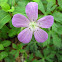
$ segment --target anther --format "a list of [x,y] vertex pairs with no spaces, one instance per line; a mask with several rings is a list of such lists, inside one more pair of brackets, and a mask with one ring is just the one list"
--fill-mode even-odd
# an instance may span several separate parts
[[29,27],[30,31],[32,30],[30,29]]

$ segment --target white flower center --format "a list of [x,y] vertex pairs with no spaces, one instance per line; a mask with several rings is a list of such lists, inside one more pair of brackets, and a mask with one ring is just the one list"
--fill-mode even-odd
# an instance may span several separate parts
[[34,22],[30,22],[29,24],[29,28],[32,30],[30,31],[35,31],[38,27],[37,23],[33,21]]

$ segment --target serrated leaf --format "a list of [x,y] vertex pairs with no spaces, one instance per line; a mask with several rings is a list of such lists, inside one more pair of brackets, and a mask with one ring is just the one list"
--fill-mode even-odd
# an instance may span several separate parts
[[46,47],[43,51],[44,55],[44,57],[48,57],[47,56],[51,51],[48,49]]
[[61,26],[57,28],[57,33],[62,34],[62,26]]
[[52,53],[48,55],[47,58],[54,58],[54,55],[56,54],[52,54]]
[[61,40],[55,32],[52,32],[53,39],[53,43],[56,47],[60,48],[61,44]]
[[8,0],[9,5],[12,6],[13,5],[14,7],[15,3],[15,0]]
[[17,46],[19,50],[23,47],[22,44],[18,44],[18,46]]
[[37,50],[35,55],[38,57],[42,58],[43,57],[40,51],[38,49],[38,52]]
[[61,8],[62,8],[62,0],[58,0],[58,3]]
[[57,54],[59,55],[57,55],[59,61],[60,59],[62,62],[62,55]]
[[20,48],[20,52],[23,53],[26,51],[22,49],[21,50]]
[[20,28],[16,28],[14,27],[8,31],[9,38],[10,37],[12,37],[19,33],[20,33],[21,29]]
[[18,49],[15,55],[15,59],[16,58],[19,56],[19,52]]
[[30,62],[33,58],[34,57],[33,54],[30,54],[29,60]]
[[60,11],[55,11],[53,14],[54,18],[56,21],[61,23],[62,25],[62,13],[58,12]]
[[57,27],[58,27],[56,23],[53,23],[52,28],[53,31],[57,32]]
[[52,31],[54,31],[59,34],[62,34],[62,26],[61,25],[59,26],[58,24],[54,23],[52,26]]
[[0,50],[4,50],[4,47],[1,43],[0,46]]
[[11,18],[9,14],[1,10],[0,11],[0,30],[8,21],[9,23],[9,21]]
[[57,5],[53,5],[55,4],[51,1],[52,2],[48,2],[47,7],[47,14],[48,14],[52,11],[57,7]]
[[12,50],[11,49],[10,54],[15,55],[17,51],[18,50]]
[[5,62],[15,62],[15,59],[13,55],[9,54],[8,57],[4,58]]
[[40,61],[39,61],[36,59],[31,62],[42,62]]
[[10,51],[10,47],[6,47],[5,50],[5,51],[9,52]]
[[[28,2],[26,1],[22,1],[20,2],[19,0],[18,5],[19,6],[16,6],[14,11],[13,14],[15,14],[19,13],[25,16],[26,16],[25,9],[26,6]],[[23,6],[22,7],[22,5],[23,5]]]
[[13,48],[17,49],[17,45],[13,43],[12,46]]
[[56,0],[47,0],[47,2],[51,2],[55,4],[56,2]]
[[9,29],[5,24],[2,29],[0,29],[1,30],[0,34],[0,38],[3,38],[5,39],[9,36],[7,34]]
[[45,15],[46,13],[44,7],[42,2],[40,2],[42,1],[38,2],[38,9],[41,10]]
[[11,41],[7,40],[1,42],[4,47],[8,47],[11,43]]
[[0,60],[1,60],[8,56],[8,53],[4,51],[0,53]]
[[[51,53],[47,54],[47,52],[45,51],[47,55],[46,55],[45,59],[49,61],[49,62],[53,62],[53,60],[50,60],[54,58],[55,52],[52,51]],[[49,52],[49,51],[48,50],[48,52]]]
[[15,31],[15,28],[12,29],[11,28],[8,32],[9,37],[12,37],[18,33]]

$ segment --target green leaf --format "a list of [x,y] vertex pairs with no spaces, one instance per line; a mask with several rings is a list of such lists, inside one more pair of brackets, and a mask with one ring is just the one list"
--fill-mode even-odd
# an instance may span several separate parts
[[4,47],[1,43],[0,46],[0,50],[4,50]]
[[39,61],[44,62],[45,62],[45,58],[43,58]]
[[47,48],[46,47],[43,51],[44,55],[44,57],[48,57],[47,56],[51,51]]
[[38,2],[38,9],[41,10],[45,15],[46,13],[44,7],[42,2],[40,2],[42,1]]
[[39,2],[41,0],[32,0],[35,2]]
[[58,3],[61,8],[62,8],[62,0],[58,0]]
[[54,31],[59,34],[62,34],[62,26],[61,25],[59,26],[58,24],[54,23],[52,26],[52,31]]
[[28,60],[27,57],[25,58],[27,62],[32,62],[33,57],[34,58],[33,54],[34,53],[30,54]]
[[52,52],[52,54],[51,52],[48,56],[47,55],[45,59],[49,61],[49,62],[53,62],[54,61],[50,59],[53,59],[55,55],[56,54]]
[[56,21],[61,23],[62,25],[62,13],[58,12],[60,11],[55,11],[53,14],[54,18]]
[[[11,29],[8,31],[9,38],[10,37],[12,37],[16,35],[17,33],[15,30],[15,28]],[[16,29],[17,29],[17,28],[16,27]]]
[[[26,6],[28,2],[24,0],[25,1],[21,1],[21,3],[19,0],[18,5],[19,6],[15,6],[15,11],[14,9],[13,14],[15,14],[19,13],[26,16],[25,9]],[[22,5],[23,5],[23,6],[22,7]]]
[[9,1],[7,0],[0,0],[0,5],[3,3],[7,3]]
[[56,54],[52,54],[51,52],[51,54],[46,57],[49,58],[54,58],[54,55]]
[[6,62],[15,62],[15,59],[13,55],[9,54],[9,56],[4,59],[5,61]]
[[9,14],[1,10],[0,11],[0,30],[8,21],[9,23],[9,21],[11,18]]
[[24,46],[22,44],[18,44],[18,48],[19,50]]
[[23,53],[26,51],[22,49],[21,50],[20,48],[20,52]]
[[57,33],[62,34],[62,26],[61,26],[57,28]]
[[12,46],[13,48],[17,49],[17,45],[13,43]]
[[10,22],[10,27],[13,28],[9,30],[8,33],[9,37],[14,37],[15,35],[20,33],[21,32],[21,28],[16,28],[13,26],[11,20]]
[[5,50],[5,51],[9,52],[10,51],[10,47],[6,47]]
[[25,52],[23,56],[26,58],[28,57],[26,56],[28,56],[26,52]]
[[17,51],[18,50],[12,50],[11,49],[10,54],[15,55]]
[[9,4],[5,3],[3,3],[2,5],[1,3],[2,10],[6,11],[7,12],[10,8]]
[[4,47],[8,47],[11,43],[11,41],[7,40],[1,42]]
[[47,14],[48,14],[52,11],[58,6],[53,4],[55,3],[52,3],[52,1],[50,2],[48,2],[47,7]]
[[47,2],[51,2],[55,4],[56,2],[56,0],[47,0]]
[[29,57],[29,62],[33,59],[34,55],[33,57],[33,54],[30,54]]
[[39,61],[36,59],[31,62],[42,62],[40,61]]
[[15,59],[16,58],[19,56],[19,52],[18,49],[15,55]]
[[14,6],[16,2],[14,1],[16,0],[8,0],[8,2],[10,6]]
[[62,62],[62,55],[58,54],[57,53],[58,61],[61,60]]
[[56,47],[60,48],[61,46],[61,40],[55,32],[52,32],[53,39],[53,43]]
[[8,35],[7,34],[9,29],[5,24],[1,30],[0,28],[0,38],[4,38],[4,39],[8,38]]
[[0,0],[0,2],[7,2],[9,0]]
[[57,27],[58,27],[56,23],[53,23],[52,27],[52,31],[58,32],[57,31]]
[[40,51],[38,49],[38,52],[37,50],[35,55],[38,57],[42,58],[43,57]]
[[0,60],[1,60],[8,56],[8,53],[4,51],[0,53]]

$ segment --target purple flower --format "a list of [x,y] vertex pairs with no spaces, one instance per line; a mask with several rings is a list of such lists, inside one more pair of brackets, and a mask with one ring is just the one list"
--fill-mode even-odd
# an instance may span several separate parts
[[[22,42],[22,43],[29,43],[31,41],[32,35],[34,34],[34,37],[35,37],[36,41],[38,41],[38,42],[43,42],[46,41],[48,37],[48,34],[43,30],[41,28],[50,28],[52,25],[54,21],[54,19],[53,16],[49,15],[42,18],[37,21],[37,18],[38,18],[38,4],[36,2],[31,2],[27,4],[27,6],[26,6],[26,14],[27,14],[28,19],[24,16],[20,14],[16,14],[13,16],[13,18],[12,18],[12,23],[14,27],[26,27],[26,29],[23,30],[22,32],[19,33],[19,35],[18,35],[18,39],[20,42]],[[40,27],[41,27],[41,28]]]

